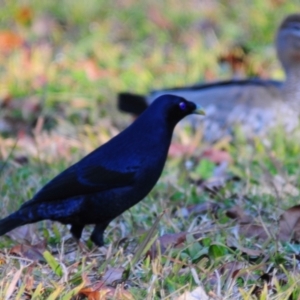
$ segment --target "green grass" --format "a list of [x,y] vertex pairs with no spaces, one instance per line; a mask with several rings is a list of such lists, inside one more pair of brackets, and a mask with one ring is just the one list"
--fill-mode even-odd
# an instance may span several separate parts
[[[200,4],[193,1],[185,2],[176,0],[154,1],[98,1],[78,2],[63,0],[59,4],[49,1],[29,1],[26,5],[18,1],[4,1],[0,13],[0,30],[10,30],[21,36],[29,46],[0,53],[0,97],[10,97],[20,103],[13,108],[1,108],[0,119],[12,118],[22,122],[16,131],[0,135],[0,163],[1,218],[15,210],[51,178],[108,139],[128,124],[129,119],[116,111],[115,105],[116,93],[123,90],[146,94],[152,88],[189,84],[209,78],[230,78],[230,72],[218,65],[217,57],[235,42],[243,43],[250,49],[251,73],[260,74],[259,66],[263,65],[265,74],[280,79],[283,75],[272,48],[275,31],[282,18],[288,13],[297,12],[297,1],[234,1],[207,2]],[[298,203],[299,181],[299,129],[287,136],[279,127],[266,140],[258,138],[246,142],[241,135],[233,142],[223,142],[233,159],[227,170],[228,175],[239,177],[239,181],[227,181],[223,187],[213,194],[192,183],[191,172],[198,178],[210,178],[215,165],[208,162],[198,162],[199,154],[209,146],[202,141],[192,157],[169,158],[161,178],[151,193],[140,203],[112,222],[106,232],[106,247],[97,250],[87,241],[91,227],[85,232],[86,252],[81,252],[71,239],[67,227],[43,221],[35,226],[34,235],[45,240],[48,252],[36,253],[38,246],[30,248],[24,257],[10,251],[15,245],[27,243],[22,240],[13,241],[7,237],[0,237],[0,298],[27,299],[74,299],[80,290],[94,284],[111,268],[124,268],[123,286],[119,284],[117,289],[126,289],[133,299],[175,299],[186,290],[191,291],[201,284],[206,292],[224,299],[298,299],[300,295],[298,262],[300,249],[298,244],[279,241],[275,235],[281,213]],[[236,228],[237,222],[226,216],[226,211],[237,205],[259,224],[272,228],[271,237],[261,240],[239,234]],[[187,232],[186,241],[178,247],[170,247],[152,259],[144,257],[151,245],[160,235]],[[41,104],[40,116],[50,120],[44,131],[35,130],[27,124],[36,117],[36,112],[25,113],[21,106],[34,98]],[[46,13],[53,18],[54,28],[41,38],[33,29],[36,20]],[[182,208],[211,201],[218,206],[217,210],[183,217]],[[187,130],[176,136],[177,140],[187,143],[193,143],[194,132]],[[18,16],[25,6],[33,15],[26,21]],[[29,160],[26,164],[19,164],[16,159],[22,156]],[[26,138],[21,138],[19,130],[26,127]],[[259,250],[262,255],[251,255],[251,250]],[[185,169],[188,161],[192,164],[192,170]],[[107,299],[128,299],[120,296]],[[270,280],[267,286],[264,281],[268,276]],[[211,26],[204,27],[208,19]]]

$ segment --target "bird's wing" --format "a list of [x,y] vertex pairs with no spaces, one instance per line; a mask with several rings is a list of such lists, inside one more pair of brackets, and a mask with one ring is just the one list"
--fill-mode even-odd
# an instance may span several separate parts
[[38,202],[44,202],[60,200],[71,198],[76,196],[92,194],[106,190],[124,187],[133,184],[136,172],[137,169],[132,168],[127,172],[121,172],[108,169],[102,166],[96,165],[78,163],[67,169],[57,176],[47,184],[35,195],[33,199],[23,204],[23,208],[30,204]]
[[180,96],[190,101],[204,105],[214,104],[220,107],[220,111],[222,111],[224,103],[231,110],[235,105],[236,102],[244,102],[240,99],[245,99],[244,95],[248,95],[250,93],[254,94],[253,99],[251,102],[253,107],[259,104],[253,104],[253,100],[263,105],[265,101],[261,101],[261,96],[267,97],[271,101],[274,97],[274,89],[277,90],[282,87],[282,82],[274,80],[264,80],[257,78],[250,78],[252,79],[221,81],[209,83],[202,83],[190,86],[170,88],[169,89],[153,90],[149,95],[145,96],[129,93],[120,93],[118,96],[118,107],[121,111],[137,115],[141,114],[147,107],[150,104],[158,97],[165,94],[172,94]]

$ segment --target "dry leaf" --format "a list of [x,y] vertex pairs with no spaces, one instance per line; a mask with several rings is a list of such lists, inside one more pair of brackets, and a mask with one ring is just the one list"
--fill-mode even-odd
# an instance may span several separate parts
[[251,238],[266,239],[271,237],[262,225],[252,224],[245,224],[239,226],[239,234],[246,237]]
[[134,300],[133,296],[127,290],[126,291],[122,285],[120,285],[116,288],[106,286],[104,282],[102,280],[101,282],[97,282],[94,286],[90,287],[87,287],[80,290],[79,295],[84,295],[89,298],[87,299],[90,300],[102,300],[111,299],[112,296],[114,298],[112,299],[121,300]]
[[25,258],[35,261],[44,261],[43,253],[46,249],[46,242],[44,241],[35,245],[31,245],[21,244],[14,246],[10,251],[11,254],[14,254],[19,256]]
[[153,244],[148,252],[148,254],[152,259],[156,257],[157,253],[158,246],[162,255],[168,248],[173,247],[178,247],[183,244],[186,240],[186,237],[187,233],[185,232],[180,232],[182,233],[166,234],[158,238]]
[[13,240],[18,242],[23,241],[21,242],[25,241],[29,244],[38,244],[40,241],[39,235],[37,233],[37,228],[35,224],[26,224],[28,225],[21,226],[14,229],[8,233],[6,235],[10,237]]
[[210,202],[205,202],[203,203],[191,205],[185,208],[181,208],[176,214],[185,217],[189,217],[190,215],[197,214],[206,214],[209,212],[215,212],[219,209],[220,205],[216,203]]
[[238,227],[238,234],[251,238],[253,237],[261,239],[266,239],[270,236],[263,225],[257,224],[255,224],[255,220],[250,216],[245,213],[239,206],[235,206],[226,212],[226,214],[229,218],[236,219],[237,223],[239,224]]
[[232,247],[236,248],[241,251],[241,252],[253,257],[257,257],[263,254],[263,251],[256,249],[252,249],[244,247],[237,241],[231,237],[228,237],[227,239],[227,243],[226,243],[228,247]]
[[291,239],[298,240],[300,239],[300,205],[297,205],[292,207],[287,210],[280,216],[279,227],[279,239],[282,241],[287,241]]
[[102,278],[106,285],[110,285],[116,282],[120,282],[121,281],[123,277],[122,277],[124,272],[124,268],[120,267],[118,268],[109,268],[105,273]]
[[226,212],[226,214],[229,218],[233,219],[237,219],[238,223],[243,224],[251,223],[253,222],[253,218],[245,213],[239,206],[234,206]]

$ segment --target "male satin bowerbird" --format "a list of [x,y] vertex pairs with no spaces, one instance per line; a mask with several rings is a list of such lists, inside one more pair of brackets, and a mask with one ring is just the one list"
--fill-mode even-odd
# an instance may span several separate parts
[[201,108],[181,97],[170,95],[165,95],[160,97],[149,106],[138,118],[133,124],[106,143],[58,175],[47,184],[30,200],[24,203],[18,210],[0,221],[0,236],[19,226],[47,219],[71,225],[70,231],[76,240],[80,239],[84,226],[90,224],[96,224],[90,238],[98,247],[103,245],[103,233],[105,229],[112,220],[143,199],[155,185],[163,170],[175,125],[188,114],[205,114]]

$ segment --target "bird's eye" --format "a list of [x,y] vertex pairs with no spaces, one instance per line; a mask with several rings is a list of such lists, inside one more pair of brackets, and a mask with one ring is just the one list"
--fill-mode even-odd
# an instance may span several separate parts
[[186,103],[185,102],[181,102],[180,101],[179,106],[181,110],[185,110],[186,108]]

